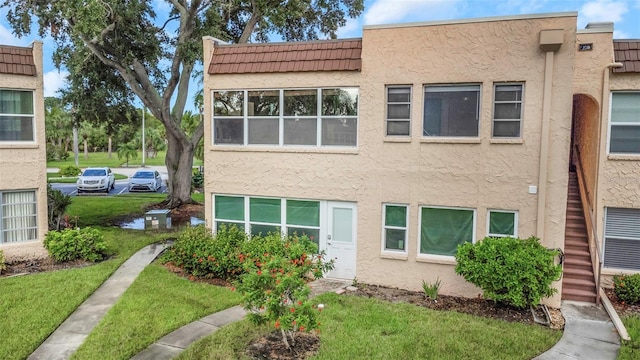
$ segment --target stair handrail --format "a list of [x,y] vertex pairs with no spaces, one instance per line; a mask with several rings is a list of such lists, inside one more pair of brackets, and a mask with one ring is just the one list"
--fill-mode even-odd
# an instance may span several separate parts
[[588,196],[589,192],[585,183],[585,176],[581,161],[580,151],[578,145],[574,143],[573,160],[573,164],[575,165],[582,207],[585,218],[589,219],[586,223],[588,241],[591,249],[591,245],[596,248],[596,252],[590,251],[590,254],[592,258],[592,267],[594,271],[594,278],[596,286],[596,304],[600,304],[601,272],[603,261],[599,239],[595,230],[596,226],[595,219],[593,213],[593,208],[590,197]]

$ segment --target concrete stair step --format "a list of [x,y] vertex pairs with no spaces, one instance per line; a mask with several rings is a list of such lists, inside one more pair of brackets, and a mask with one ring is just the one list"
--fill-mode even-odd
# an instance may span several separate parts
[[563,289],[567,288],[576,289],[580,289],[587,290],[595,292],[595,282],[593,278],[583,277],[579,278],[567,277],[563,277]]
[[563,276],[567,276],[575,278],[594,278],[594,274],[592,270],[590,269],[586,269],[570,267],[565,266],[563,270]]
[[586,258],[590,259],[590,254],[588,246],[583,246],[585,247],[578,247],[580,248],[573,247],[569,248],[565,248],[565,257],[578,258]]
[[596,299],[596,293],[591,291],[586,290],[570,289],[563,289],[561,297],[564,300],[580,301],[584,302],[595,303]]

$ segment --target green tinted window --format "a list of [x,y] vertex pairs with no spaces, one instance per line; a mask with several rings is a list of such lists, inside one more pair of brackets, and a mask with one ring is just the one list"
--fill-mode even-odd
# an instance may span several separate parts
[[313,201],[287,200],[286,210],[287,220],[287,224],[309,226],[319,226],[319,202]]
[[215,196],[215,218],[218,219],[233,220],[244,221],[244,197],[220,196]]
[[466,242],[472,242],[473,238],[473,233],[474,213],[472,210],[453,209],[428,208],[423,208],[421,214],[421,230],[420,253],[427,254],[454,256],[457,251],[457,246]]
[[281,199],[250,198],[250,221],[255,222],[275,223],[280,224],[281,222]]
[[489,235],[514,236],[515,232],[515,214],[511,212],[490,212],[489,217]]
[[386,205],[385,212],[385,226],[406,227],[406,214],[407,208],[404,206],[400,206]]

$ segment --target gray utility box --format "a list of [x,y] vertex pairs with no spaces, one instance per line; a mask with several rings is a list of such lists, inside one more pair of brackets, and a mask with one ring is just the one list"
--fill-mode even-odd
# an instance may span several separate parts
[[171,221],[170,210],[152,210],[145,213],[145,221],[144,219],[145,226],[145,230],[154,229],[171,229]]

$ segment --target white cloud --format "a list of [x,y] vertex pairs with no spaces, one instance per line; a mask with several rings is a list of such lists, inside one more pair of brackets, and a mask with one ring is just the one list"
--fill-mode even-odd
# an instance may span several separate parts
[[423,21],[441,19],[449,19],[455,17],[457,13],[459,4],[459,0],[378,0],[365,11],[364,18],[364,24],[370,25],[396,23],[410,21]]
[[4,26],[4,24],[0,24],[0,44],[14,46],[25,46],[29,45],[33,40],[29,38],[21,38],[23,39],[18,38],[13,34],[11,29]]
[[56,70],[45,73],[43,77],[44,87],[44,97],[57,97],[60,95],[56,92],[60,89],[66,84],[66,78],[69,72],[65,71],[60,72]]
[[582,7],[579,12],[578,28],[583,28],[590,22],[618,22],[622,20],[623,16],[628,12],[628,8],[626,2],[622,1],[606,0],[596,0],[585,3]]
[[619,30],[615,30],[614,28],[613,38],[616,39],[629,39],[632,37],[627,32]]
[[337,30],[337,35],[339,39],[357,37],[361,36],[361,31],[362,27],[360,19],[348,19],[345,25]]

